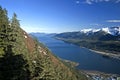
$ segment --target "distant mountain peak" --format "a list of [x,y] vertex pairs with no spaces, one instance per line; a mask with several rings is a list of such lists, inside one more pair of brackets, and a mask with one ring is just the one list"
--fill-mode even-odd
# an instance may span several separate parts
[[80,32],[85,33],[92,33],[100,31],[100,29],[82,29],[84,30],[80,30]]
[[88,33],[93,33],[93,34],[97,32],[102,31],[108,34],[115,35],[113,36],[120,35],[120,26],[116,27],[106,27],[98,29],[86,29],[80,30],[81,33],[90,34]]

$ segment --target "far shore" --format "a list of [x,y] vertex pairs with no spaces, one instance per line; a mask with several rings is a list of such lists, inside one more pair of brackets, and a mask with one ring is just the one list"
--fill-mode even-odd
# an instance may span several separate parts
[[91,51],[96,53],[101,54],[105,56],[111,57],[112,58],[119,59],[120,61],[120,55],[111,53],[104,52],[95,50],[89,49]]
[[96,77],[100,76],[98,77],[102,79],[99,80],[102,80],[103,76],[105,78],[109,77],[107,78],[112,77],[119,77],[120,75],[118,74],[105,73],[103,72],[91,70],[79,70],[82,72],[88,77],[93,77],[98,76]]
[[[99,51],[87,48],[88,49],[93,52],[100,54],[104,56],[114,58],[120,60],[120,54],[116,54],[107,52]],[[65,39],[60,38],[56,37],[55,36],[56,39],[65,41]],[[86,48],[87,47],[79,46],[82,48]],[[73,44],[74,44],[74,43],[73,42]]]

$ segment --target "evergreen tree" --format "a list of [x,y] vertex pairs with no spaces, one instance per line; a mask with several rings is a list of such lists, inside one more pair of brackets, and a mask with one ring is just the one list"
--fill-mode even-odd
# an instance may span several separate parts
[[7,51],[5,51],[5,55],[1,58],[0,59],[0,80],[30,80],[29,75],[30,75],[29,72],[30,74],[28,67],[29,67],[26,60],[23,59],[23,55],[22,54],[16,55],[15,56],[13,52],[12,51],[12,46],[8,45],[10,46],[7,46]]
[[23,58],[22,52],[21,54],[15,54],[17,53],[13,52],[13,48],[17,47],[16,46],[15,43],[16,45],[17,34],[18,32],[17,31],[18,29],[16,28],[20,26],[19,24],[19,20],[18,22],[16,14],[14,14],[11,22],[9,22],[9,20],[7,16],[7,11],[6,9],[2,9],[2,7],[0,7],[0,54],[3,56],[0,56],[0,80],[29,80],[29,77],[30,73],[28,67],[29,69],[29,65],[27,64],[27,60]]
[[0,46],[2,49],[1,50],[7,51],[7,47],[8,45],[13,46],[14,46],[14,44],[16,40],[14,27],[12,26],[11,25],[7,16],[7,10],[6,9],[2,9],[2,7],[0,7]]
[[[2,50],[7,50],[7,46],[5,46],[9,44],[7,30],[9,29],[7,29],[9,25],[9,21],[7,16],[7,12],[6,9],[2,9],[2,7],[0,7],[0,51],[3,52]],[[0,54],[1,54],[1,53],[0,52]]]
[[10,23],[9,32],[10,35],[8,36],[10,36],[9,39],[9,40],[14,43],[11,45],[16,45],[14,44],[16,41],[17,37],[19,37],[18,34],[18,29],[20,26],[19,21],[17,19],[17,15],[14,13]]
[[14,13],[12,18],[11,21],[11,26],[14,30],[16,32],[19,27],[20,29],[20,24],[18,18],[17,20],[17,16],[16,13]]

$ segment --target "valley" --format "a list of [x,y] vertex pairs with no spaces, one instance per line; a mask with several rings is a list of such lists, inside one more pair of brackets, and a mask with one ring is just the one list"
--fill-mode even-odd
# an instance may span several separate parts
[[120,80],[120,16],[120,0],[10,0],[12,1],[4,0],[0,0],[0,80]]
[[106,28],[95,30],[94,29],[92,30],[93,29],[87,30],[82,30],[79,32],[69,32],[57,34],[55,36],[56,39],[62,40],[68,43],[71,43],[81,47],[85,47],[103,55],[115,58],[120,59],[120,39],[119,41],[120,35],[120,27],[113,27],[115,28],[111,27],[113,28]]
[[120,59],[120,53],[119,49],[120,51],[120,45],[119,47],[120,43],[119,41],[104,41],[106,42],[100,41],[92,41],[88,40],[90,41],[86,40],[88,41],[84,40],[80,40],[72,39],[58,38],[56,36],[56,39],[61,40],[68,43],[73,44],[74,44],[80,47],[84,47],[90,49],[92,51],[100,54],[106,56],[118,59]]
[[[96,80],[98,78],[102,80],[103,76],[105,79],[106,80],[108,80],[112,78],[114,79],[114,77],[119,77],[120,69],[119,71],[120,64],[120,60],[114,58],[104,57],[103,55],[99,54],[96,52],[90,50],[86,48],[77,46],[73,44],[64,42],[64,41],[57,39],[55,39],[53,34],[52,35],[48,34],[44,34],[44,35],[39,33],[35,33],[31,35],[35,35],[38,40],[48,47],[51,52],[59,58],[63,60],[67,61],[67,65],[71,65],[74,66],[74,63],[73,65],[71,64],[73,61],[73,63],[75,62],[77,66],[74,67],[78,70],[76,71],[80,70],[80,72],[81,72],[90,78],[93,77],[94,79],[92,80]],[[115,80],[117,80],[116,78]],[[69,62],[70,61],[70,64]]]
[[20,25],[18,18],[17,20],[17,15],[14,13],[11,19],[9,20],[7,12],[8,11],[0,6],[0,80],[88,80],[88,78],[83,74],[76,71],[75,69],[71,67],[66,65],[64,61],[64,63],[51,52],[44,44],[40,42],[34,37],[30,35],[21,28]]

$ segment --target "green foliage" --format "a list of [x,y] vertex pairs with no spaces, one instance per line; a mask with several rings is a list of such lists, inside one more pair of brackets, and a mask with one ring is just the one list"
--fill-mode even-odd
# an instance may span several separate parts
[[0,57],[0,80],[29,80],[29,72],[28,67],[29,67],[26,60],[23,59],[23,55],[22,54],[18,55],[14,55],[14,53],[12,51],[12,46],[7,46],[7,50],[8,48],[7,52],[6,50],[4,55],[1,59]]
[[[16,31],[17,29],[15,28],[19,27],[19,25],[15,25],[15,27],[13,27],[13,24],[17,23],[18,24],[16,17],[13,17],[13,18],[12,22],[9,21],[7,16],[7,12],[6,9],[2,9],[2,7],[0,7],[0,57],[1,55],[0,60],[0,80],[29,80],[29,71],[28,69],[29,65],[27,64],[27,60],[25,60],[21,52],[20,51],[21,55],[20,53],[19,55],[14,52],[13,53],[13,48],[14,50],[16,46],[15,45],[17,41],[16,42],[17,38],[17,34]],[[14,23],[14,18],[17,21],[15,22]]]

